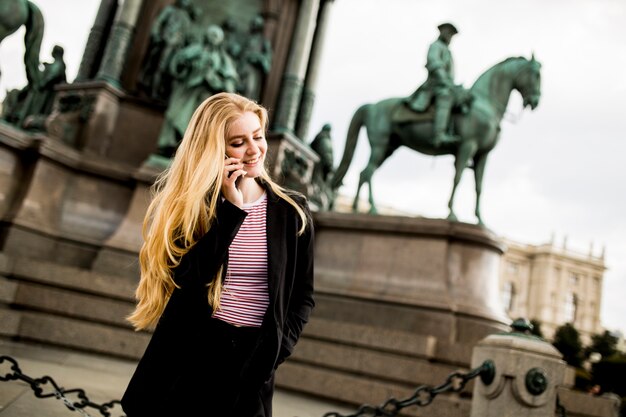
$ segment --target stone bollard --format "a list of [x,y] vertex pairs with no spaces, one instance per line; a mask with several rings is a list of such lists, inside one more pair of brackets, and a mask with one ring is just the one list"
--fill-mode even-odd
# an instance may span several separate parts
[[531,324],[525,320],[520,319],[512,323],[512,332],[491,335],[480,341],[474,349],[472,359],[472,369],[478,366],[486,360],[492,360],[495,372],[491,376],[483,375],[475,383],[470,417],[554,417],[556,408],[556,388],[563,383],[566,365],[557,349],[542,339],[530,334]]

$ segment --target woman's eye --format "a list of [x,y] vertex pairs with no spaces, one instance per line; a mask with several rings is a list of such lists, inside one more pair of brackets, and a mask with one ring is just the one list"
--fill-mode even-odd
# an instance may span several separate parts
[[259,137],[254,137],[254,140],[262,140],[265,138],[262,136],[257,136]]
[[239,142],[237,143],[231,143],[230,146],[235,147],[239,147],[243,145],[243,142]]

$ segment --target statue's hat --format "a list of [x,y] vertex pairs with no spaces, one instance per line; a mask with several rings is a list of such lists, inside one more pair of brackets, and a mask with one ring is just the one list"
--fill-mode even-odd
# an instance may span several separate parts
[[454,33],[452,34],[457,34],[458,32],[457,28],[452,24],[447,22],[439,25],[438,28],[441,31],[445,29],[451,30]]

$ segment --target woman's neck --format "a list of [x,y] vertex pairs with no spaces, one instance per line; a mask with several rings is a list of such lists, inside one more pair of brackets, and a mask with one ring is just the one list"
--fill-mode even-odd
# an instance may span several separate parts
[[238,185],[239,190],[242,192],[243,199],[243,203],[246,204],[254,202],[258,200],[262,196],[265,191],[263,187],[253,178],[243,178]]

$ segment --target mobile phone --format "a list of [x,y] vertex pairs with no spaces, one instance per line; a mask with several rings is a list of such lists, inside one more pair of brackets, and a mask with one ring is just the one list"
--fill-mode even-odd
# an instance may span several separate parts
[[[227,177],[230,178],[232,174],[235,171],[232,171],[228,172],[228,173]],[[229,157],[226,153],[225,156],[225,160],[229,158]]]

